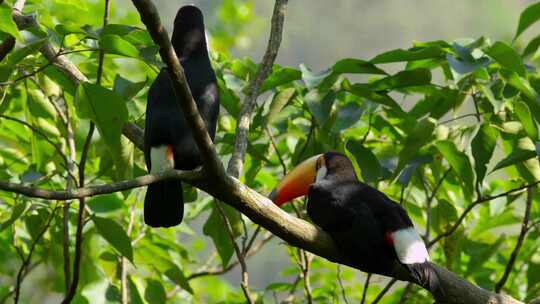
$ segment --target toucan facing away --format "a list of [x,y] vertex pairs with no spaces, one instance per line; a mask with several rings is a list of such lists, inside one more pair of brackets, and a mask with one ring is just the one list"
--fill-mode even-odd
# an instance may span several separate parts
[[[433,292],[439,288],[438,276],[429,262],[429,257],[425,245],[404,209],[381,192],[359,181],[355,175],[351,161],[343,154],[335,152],[328,152],[307,159],[291,171],[272,192],[270,197],[275,204],[280,205],[300,196],[308,194],[307,212],[313,222],[331,235],[338,248],[353,266],[365,272],[390,276],[417,283]],[[396,270],[404,268],[406,272],[396,277]]]
[[[144,146],[145,160],[149,171],[153,173],[172,168],[191,171],[202,164],[197,146],[175,95],[167,70],[163,68],[151,86],[148,95],[147,101]],[[205,36],[205,32],[202,12],[196,6],[185,6],[179,9],[175,19],[171,42],[184,70],[190,90],[196,102],[199,111],[206,124],[207,129],[212,139],[214,139],[219,106],[218,88],[215,74],[210,63]],[[171,227],[181,223],[183,216],[183,198],[182,185],[179,180],[165,180],[148,185],[144,206],[144,217],[145,223],[153,227]]]

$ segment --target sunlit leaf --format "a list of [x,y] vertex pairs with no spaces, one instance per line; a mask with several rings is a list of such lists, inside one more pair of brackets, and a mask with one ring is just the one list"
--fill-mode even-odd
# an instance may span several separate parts
[[97,216],[92,216],[92,219],[100,235],[116,249],[121,255],[125,257],[133,263],[133,250],[130,239],[122,226],[121,226],[115,221],[111,219]]

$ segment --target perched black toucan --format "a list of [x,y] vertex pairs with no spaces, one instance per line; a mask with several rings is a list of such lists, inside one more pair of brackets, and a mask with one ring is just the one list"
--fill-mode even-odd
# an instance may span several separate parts
[[307,159],[291,171],[279,184],[269,196],[275,204],[281,205],[293,199],[308,194],[307,211],[310,218],[314,223],[330,234],[339,249],[351,265],[365,272],[390,276],[417,283],[433,292],[439,288],[438,276],[430,263],[426,247],[405,210],[399,205],[377,190],[359,181],[355,175],[351,161],[343,154],[336,152],[329,152]]
[[[170,168],[190,170],[202,165],[198,149],[175,94],[167,69],[163,68],[151,86],[148,94],[144,143],[145,160],[149,171],[153,173]],[[185,6],[180,8],[175,18],[171,42],[184,70],[190,90],[213,141],[219,109],[218,87],[215,74],[211,66],[207,46],[202,12],[196,6]],[[144,217],[145,223],[153,227],[171,227],[181,223],[183,216],[183,198],[182,185],[179,180],[164,180],[148,186],[144,207]]]

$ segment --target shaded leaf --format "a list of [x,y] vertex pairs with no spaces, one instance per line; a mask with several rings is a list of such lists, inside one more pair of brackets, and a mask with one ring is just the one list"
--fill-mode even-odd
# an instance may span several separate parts
[[522,60],[518,53],[509,45],[500,41],[498,41],[490,47],[484,50],[487,54],[496,61],[504,68],[508,69],[515,72],[522,77],[525,76],[525,68]]
[[390,97],[384,93],[380,92],[374,92],[371,87],[367,84],[358,84],[350,85],[349,81],[344,81],[342,85],[345,90],[357,96],[365,98],[372,102],[384,105],[394,109],[399,109],[397,110],[402,111],[399,105]]
[[106,194],[97,196],[90,198],[87,202],[88,207],[95,213],[105,213],[114,211],[120,209],[124,206],[123,202],[115,192],[110,194]]
[[301,79],[302,73],[295,69],[288,67],[281,67],[283,68],[274,69],[270,75],[266,79],[262,84],[260,90],[260,94],[266,91],[274,88],[281,85],[289,83],[293,81]]
[[475,170],[477,177],[478,182],[482,182],[485,176],[487,169],[487,165],[492,157],[493,153],[495,147],[498,134],[497,130],[485,122],[480,128],[471,143],[472,150],[472,154],[475,161]]
[[405,140],[403,149],[400,151],[398,165],[396,169],[395,174],[396,175],[405,167],[413,157],[415,157],[420,148],[426,144],[433,133],[435,126],[435,122],[431,119],[427,118],[420,121],[416,124]]
[[371,88],[376,91],[386,90],[390,90],[404,88],[414,86],[418,86],[430,84],[431,80],[431,72],[427,69],[417,69],[413,70],[409,70],[401,71],[394,75],[389,76],[381,79],[370,84]]
[[93,216],[92,219],[94,223],[99,234],[110,244],[123,256],[133,263],[133,249],[129,238],[123,227],[119,225],[116,221],[110,219],[97,216]]
[[[212,205],[212,209],[211,213],[203,227],[203,233],[206,235],[211,237],[217,251],[221,259],[223,268],[227,266],[233,253],[233,247],[229,236],[226,231],[226,227],[216,207]],[[220,204],[233,227],[233,234],[236,236],[240,235],[241,231],[241,227],[240,216],[236,210],[227,205],[217,202],[215,203]]]
[[123,39],[117,35],[101,35],[99,42],[101,48],[108,53],[115,54],[123,56],[137,58],[140,54],[138,49],[133,45],[129,42]]
[[294,88],[287,88],[277,93],[273,99],[268,112],[264,119],[263,125],[267,125],[267,124],[272,122],[274,117],[281,111],[292,98],[296,91]]
[[323,82],[326,78],[332,74],[332,70],[330,69],[325,70],[317,73],[313,72],[303,64],[301,64],[300,67],[301,73],[301,77],[308,89],[311,89],[317,86]]
[[27,205],[27,201],[23,201],[16,203],[13,207],[9,219],[4,222],[0,224],[0,232],[4,230],[10,226],[23,214],[26,209]]
[[184,274],[176,265],[175,266],[167,270],[165,273],[166,276],[178,285],[191,294],[195,293],[194,292]]
[[314,89],[305,94],[304,100],[310,111],[320,126],[323,126],[330,114],[333,105],[336,98],[336,94],[333,90],[327,91],[323,91],[319,89]]
[[515,149],[510,155],[509,155],[505,158],[499,162],[497,164],[493,169],[491,172],[510,166],[521,163],[527,160],[536,156],[538,156],[537,155],[536,151],[532,150]]
[[146,280],[147,284],[144,294],[144,299],[150,303],[166,303],[167,299],[167,297],[165,289],[161,282],[157,280],[151,279]]
[[398,49],[386,52],[378,55],[369,61],[375,64],[382,63],[386,63],[408,61],[420,60],[434,58],[438,58],[444,56],[444,51],[439,47],[432,47],[413,48],[408,50]]
[[474,176],[472,167],[470,163],[469,159],[464,152],[458,150],[454,143],[448,140],[446,140],[437,142],[434,144],[451,166],[454,172],[463,182],[466,187],[470,190],[474,187]]
[[371,62],[358,59],[348,58],[337,61],[332,68],[334,73],[343,74],[347,73],[358,74],[371,74],[388,75],[385,71],[377,67]]
[[516,114],[521,122],[525,131],[529,137],[533,140],[538,140],[538,132],[536,124],[534,121],[529,108],[526,103],[520,100],[515,102],[514,106],[514,110]]
[[2,20],[2,22],[0,22],[0,31],[7,33],[19,40],[21,39],[21,37],[18,30],[16,25],[12,18],[12,9],[6,4],[8,3],[1,3],[0,6],[0,20]]
[[377,158],[370,149],[367,148],[360,143],[356,141],[349,141],[346,146],[348,151],[353,155],[361,170],[362,177],[366,183],[372,183],[377,181],[381,177],[382,173],[382,169],[380,164]]

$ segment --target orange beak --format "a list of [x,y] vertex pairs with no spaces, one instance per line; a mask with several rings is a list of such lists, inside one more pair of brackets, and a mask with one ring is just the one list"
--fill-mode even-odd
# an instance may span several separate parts
[[278,185],[270,194],[270,198],[275,204],[279,206],[296,198],[307,194],[311,185],[315,182],[317,173],[317,163],[324,160],[321,153],[312,157],[304,161],[293,169],[290,173],[286,175],[282,181]]

